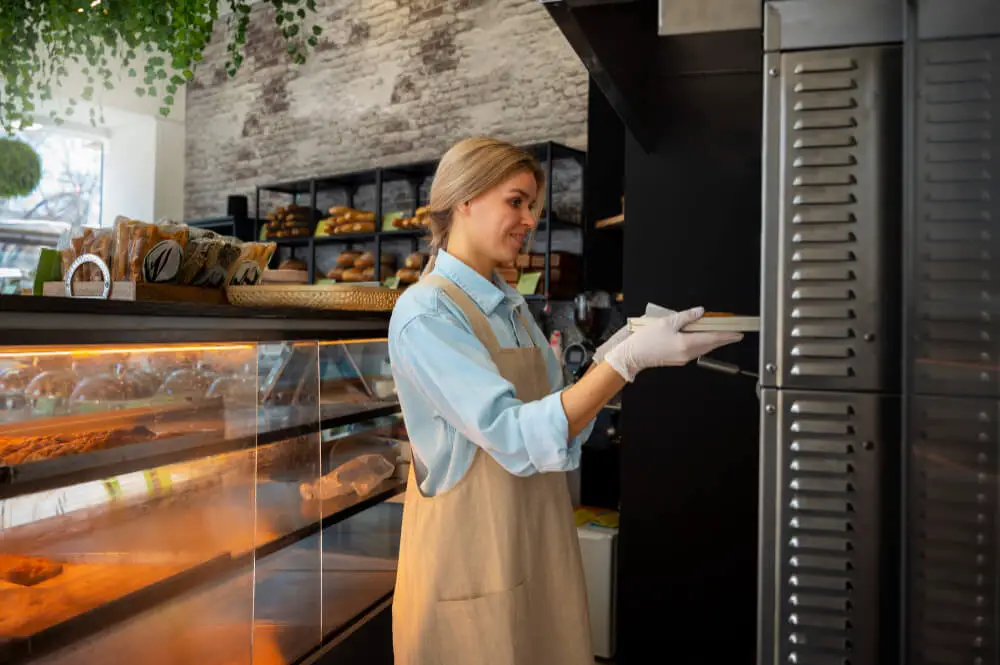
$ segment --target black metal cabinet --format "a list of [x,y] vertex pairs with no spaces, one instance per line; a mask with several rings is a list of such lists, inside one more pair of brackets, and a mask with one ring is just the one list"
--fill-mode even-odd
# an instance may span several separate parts
[[914,164],[916,183],[913,236],[912,301],[915,308],[912,355],[913,391],[928,394],[1000,397],[1000,306],[1000,271],[995,259],[1000,253],[1000,234],[995,223],[1000,219],[1000,201],[995,180],[1000,171],[993,161],[1000,148],[1000,127],[996,99],[1000,91],[1000,36],[987,39],[931,41],[918,46],[915,74],[917,87]]
[[910,417],[907,538],[908,548],[908,607],[911,640],[909,664],[919,665],[999,662],[997,623],[1000,618],[1000,577],[998,573],[998,442],[1000,438],[1000,403],[993,400],[917,397],[912,400]]
[[904,46],[906,81],[906,188],[905,346],[904,531],[903,659],[909,665],[952,665],[1000,662],[1000,550],[998,476],[1000,469],[1000,375],[997,370],[1000,345],[997,221],[1000,217],[1000,187],[995,159],[1000,147],[1000,13],[995,2],[971,0],[916,0],[907,6],[908,33]]

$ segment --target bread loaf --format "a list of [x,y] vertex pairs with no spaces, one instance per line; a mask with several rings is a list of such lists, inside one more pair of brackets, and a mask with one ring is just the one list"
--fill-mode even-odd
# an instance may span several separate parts
[[354,250],[343,251],[337,258],[336,263],[338,268],[344,269],[353,267],[356,261],[362,254],[361,252]]
[[353,267],[360,269],[370,268],[375,265],[375,257],[373,252],[367,251],[360,255],[354,262]]

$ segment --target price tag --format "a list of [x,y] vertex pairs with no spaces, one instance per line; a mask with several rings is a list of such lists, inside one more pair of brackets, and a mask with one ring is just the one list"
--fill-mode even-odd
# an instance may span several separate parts
[[393,277],[386,278],[384,282],[384,287],[392,289],[399,289],[399,278],[396,276],[391,276]]
[[120,482],[115,478],[103,480],[102,482],[109,497],[112,501],[116,501],[122,498],[123,494]]
[[517,285],[517,291],[523,295],[531,295],[536,293],[542,274],[539,272],[535,272],[531,273],[522,273],[519,278]]
[[152,496],[169,493],[171,489],[171,477],[169,473],[157,469],[149,470],[143,472],[148,494]]

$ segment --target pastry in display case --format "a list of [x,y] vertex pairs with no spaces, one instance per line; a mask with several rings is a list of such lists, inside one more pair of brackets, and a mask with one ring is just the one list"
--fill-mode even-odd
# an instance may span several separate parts
[[[375,327],[383,336],[331,327],[330,339],[275,339],[211,342],[169,341],[171,331],[157,330],[156,342],[99,343],[41,346],[0,346],[0,609],[0,665],[23,663],[63,665],[103,662],[262,664],[299,662],[392,595],[401,505],[386,502],[401,492],[406,475],[405,435],[389,367],[384,318]],[[252,339],[253,331],[222,334]]]

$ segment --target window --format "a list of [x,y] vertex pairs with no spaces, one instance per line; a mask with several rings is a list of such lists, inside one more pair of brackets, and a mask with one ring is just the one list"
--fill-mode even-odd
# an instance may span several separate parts
[[44,247],[57,248],[65,245],[72,236],[79,235],[84,226],[100,226],[102,199],[104,138],[59,128],[35,126],[15,136],[31,145],[40,155],[42,163],[42,179],[36,191],[25,197],[0,200],[0,281],[29,281],[33,279],[40,251]]

